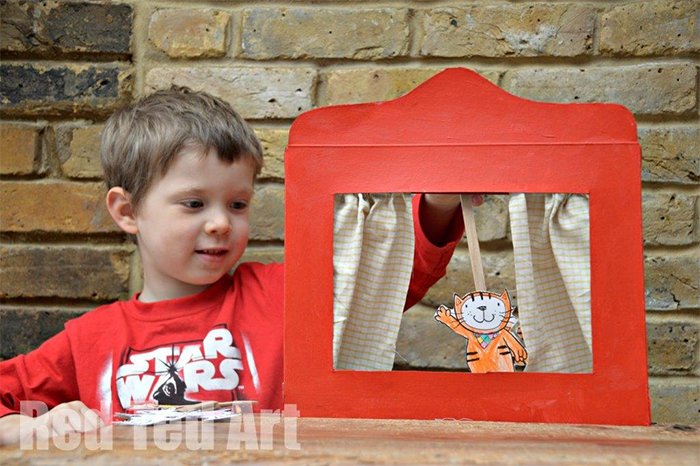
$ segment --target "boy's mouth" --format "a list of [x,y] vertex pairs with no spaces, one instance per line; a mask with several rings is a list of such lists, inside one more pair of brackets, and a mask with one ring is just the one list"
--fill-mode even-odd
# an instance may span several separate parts
[[209,256],[220,256],[225,255],[228,251],[227,249],[219,248],[215,248],[211,249],[202,249],[194,251],[197,253]]

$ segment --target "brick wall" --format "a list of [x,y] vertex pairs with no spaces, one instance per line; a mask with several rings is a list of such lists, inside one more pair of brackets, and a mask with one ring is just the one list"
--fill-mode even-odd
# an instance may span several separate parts
[[[113,224],[104,207],[98,151],[101,126],[116,106],[174,82],[214,93],[229,101],[254,127],[265,147],[267,164],[257,188],[250,248],[245,259],[277,262],[283,255],[283,153],[290,125],[297,115],[319,105],[395,99],[445,67],[462,66],[473,68],[508,91],[525,98],[557,102],[619,102],[636,115],[644,153],[642,172],[649,362],[653,417],[656,422],[699,423],[700,232],[698,227],[700,184],[700,130],[698,114],[698,53],[700,49],[700,9],[696,1],[469,1],[355,2],[339,0],[329,3],[294,1],[161,1],[85,2],[0,0],[0,30],[1,200],[0,285],[2,332],[0,359],[27,352],[61,329],[63,322],[103,303],[127,298],[142,286],[138,254]],[[505,200],[494,197],[480,213],[479,226],[489,283],[494,286],[511,281],[514,274]],[[461,287],[447,279],[427,296],[423,307],[408,314],[401,334],[408,338],[416,320],[429,318],[439,298]],[[469,276],[468,254],[462,245],[450,268],[459,276]],[[414,365],[450,367],[444,362],[416,358]]]

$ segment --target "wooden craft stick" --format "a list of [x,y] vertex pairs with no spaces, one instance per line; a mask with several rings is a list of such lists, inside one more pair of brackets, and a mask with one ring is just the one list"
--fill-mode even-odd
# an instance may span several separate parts
[[218,403],[215,401],[208,401],[199,403],[196,404],[179,406],[176,411],[185,412],[189,412],[194,411],[199,409],[204,410],[212,410],[217,408]]
[[472,194],[461,194],[460,197],[470,258],[476,291],[486,291],[486,287],[478,239],[474,217],[472,198]]
[[216,401],[204,401],[199,403],[188,405],[160,405],[156,407],[165,408],[163,409],[173,408],[177,411],[184,412],[189,412],[197,410],[212,410],[225,407],[258,403],[254,400],[239,400],[237,401],[218,402]]
[[220,402],[219,401],[218,406],[223,407],[237,405],[251,404],[255,404],[258,402],[255,400],[236,400],[238,401],[234,401]]

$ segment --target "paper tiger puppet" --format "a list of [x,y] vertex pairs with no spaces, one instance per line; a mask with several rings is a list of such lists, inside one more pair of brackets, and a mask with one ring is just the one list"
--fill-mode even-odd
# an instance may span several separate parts
[[508,326],[512,312],[511,301],[508,293],[505,289],[502,295],[485,291],[475,291],[460,298],[455,292],[454,297],[454,310],[441,305],[436,312],[435,319],[451,328],[456,333],[467,339],[466,359],[469,370],[476,373],[491,372],[514,372],[514,362],[524,364],[527,359],[527,351],[518,338],[513,335]]

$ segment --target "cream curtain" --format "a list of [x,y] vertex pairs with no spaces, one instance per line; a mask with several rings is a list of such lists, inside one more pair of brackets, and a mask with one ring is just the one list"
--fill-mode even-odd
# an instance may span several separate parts
[[576,373],[592,371],[589,220],[588,197],[584,195],[528,193],[524,194],[511,194],[509,204],[517,286],[517,295],[520,321],[528,352],[527,372],[553,372]]
[[333,347],[334,365],[335,369],[358,370],[392,370],[396,343],[408,289],[413,264],[414,240],[411,195],[390,193],[386,194],[348,194],[336,195],[334,218],[334,329]]

